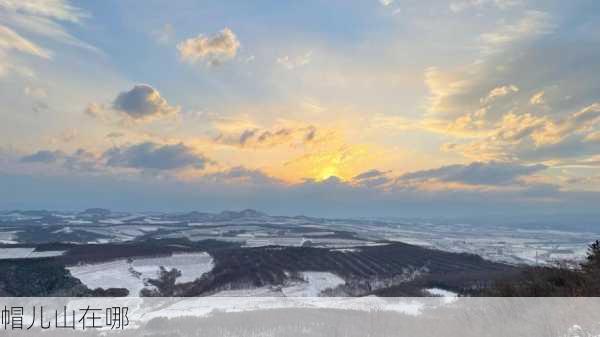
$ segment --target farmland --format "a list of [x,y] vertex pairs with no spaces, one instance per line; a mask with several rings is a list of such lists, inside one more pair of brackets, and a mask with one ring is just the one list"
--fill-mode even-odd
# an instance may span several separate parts
[[[528,228],[483,227],[475,231],[471,225],[376,219],[332,219],[274,216],[250,210],[238,212],[204,213],[199,212],[138,214],[114,213],[107,210],[94,209],[78,213],[41,211],[16,211],[0,213],[0,265],[0,288],[3,294],[14,296],[103,296],[107,295],[184,296],[226,296],[247,294],[277,296],[415,296],[443,294],[449,291],[460,294],[472,293],[504,278],[514,276],[524,265],[552,263],[555,258],[575,261],[583,256],[592,233]],[[37,282],[28,282],[34,276]]]

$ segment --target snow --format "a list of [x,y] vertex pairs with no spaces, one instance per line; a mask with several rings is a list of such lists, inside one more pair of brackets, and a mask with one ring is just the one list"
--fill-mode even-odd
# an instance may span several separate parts
[[56,230],[51,233],[55,234],[62,233],[68,234],[73,233],[73,231],[71,227],[67,226],[57,230]]
[[7,244],[13,244],[18,242],[15,240],[17,236],[15,235],[20,231],[2,231],[4,232],[0,232],[0,243]]
[[114,261],[97,264],[89,264],[71,267],[66,268],[71,272],[72,276],[78,279],[90,289],[101,288],[127,288],[129,291],[129,296],[138,296],[140,291],[144,288],[143,280],[136,278],[129,269],[129,265],[126,259],[122,259]]
[[103,219],[99,221],[100,223],[117,225],[122,224],[130,220],[136,219],[137,218],[141,216],[138,214],[133,214],[129,215],[120,217]]
[[325,236],[334,235],[337,233],[330,231],[321,231],[317,232],[304,232],[303,235],[306,236]]
[[35,248],[0,248],[0,260],[5,259],[17,259],[36,258],[40,258],[58,256],[64,254],[64,251],[41,251],[39,252],[35,251],[34,252]]
[[317,297],[325,290],[334,288],[345,283],[345,282],[341,277],[329,272],[303,272],[301,274],[305,281],[294,285],[282,288],[283,294],[287,297]]
[[265,286],[261,287],[244,289],[239,289],[223,290],[216,293],[209,297],[283,297],[283,294],[280,288],[271,286]]
[[[105,217],[89,217],[74,213],[53,213],[59,219],[51,224],[36,222],[44,217],[11,212],[0,214],[0,224],[6,225],[0,233],[0,243],[19,243],[18,229],[10,223],[17,221],[28,221],[46,231],[49,226],[54,234],[84,231],[89,242],[96,243],[129,241],[146,234],[156,238],[187,238],[193,241],[212,239],[230,242],[239,242],[245,247],[259,247],[272,245],[287,246],[300,246],[304,244],[316,247],[335,249],[344,252],[350,252],[361,247],[385,244],[382,240],[397,241],[452,252],[465,252],[479,255],[490,260],[518,264],[542,265],[560,260],[576,263],[584,258],[591,239],[598,234],[585,232],[550,229],[520,228],[512,226],[487,225],[481,226],[471,224],[442,222],[437,224],[428,220],[382,218],[378,219],[316,219],[304,217],[291,218],[285,217],[254,217],[224,220],[207,220],[200,216],[196,218],[180,217],[176,214],[138,213],[114,213]],[[336,234],[340,231],[354,233],[355,237],[341,237]]]
[[337,248],[333,249],[330,249],[330,251],[335,251],[345,253],[361,252],[361,249],[357,248]]
[[259,247],[275,245],[280,246],[294,246],[298,247],[302,245],[305,240],[301,237],[271,237],[267,238],[262,238],[246,239],[244,247]]
[[106,224],[119,225],[124,223],[123,220],[117,219],[103,219],[105,220],[100,220],[99,223],[104,224]]
[[66,222],[70,224],[76,224],[80,225],[85,224],[91,224],[94,222],[87,220],[67,220]]
[[164,220],[152,218],[145,218],[144,221],[145,223],[152,224],[176,224],[181,222],[179,221]]
[[134,260],[132,265],[135,270],[142,273],[142,278],[152,278],[156,277],[160,266],[163,266],[168,269],[175,268],[181,271],[182,275],[178,279],[178,283],[184,283],[193,281],[212,269],[214,267],[212,257],[207,253],[181,253],[166,257],[162,257],[139,259]]
[[188,226],[192,227],[199,226],[205,226],[213,224],[210,222],[190,222],[189,221]]
[[386,238],[391,241],[395,241],[404,243],[409,244],[427,247],[429,247],[433,245],[432,243],[416,238],[406,237],[393,237],[389,238]]
[[157,277],[161,265],[167,269],[175,268],[181,271],[182,275],[177,279],[177,283],[183,283],[192,281],[214,268],[212,256],[204,252],[199,253],[182,253],[164,257],[122,259],[98,264],[87,264],[69,267],[68,268],[72,275],[80,280],[90,289],[101,288],[127,288],[129,291],[129,296],[138,296],[140,291],[145,287],[144,280]]
[[[255,234],[253,237],[246,239],[245,242],[244,247],[260,247],[273,245],[282,246],[301,246],[307,242],[316,247],[331,248],[350,248],[370,246],[380,246],[389,244],[387,243],[379,243],[375,242],[358,240],[334,238],[306,237],[265,237],[257,238]],[[238,236],[238,238],[246,238],[249,236],[243,234]]]
[[450,304],[458,300],[459,299],[458,294],[444,289],[438,288],[428,288],[430,289],[425,289],[425,293],[431,295],[429,296],[437,297],[441,298],[442,302],[446,304]]
[[357,298],[349,297],[345,298],[333,297],[297,297],[283,298],[274,296],[270,297],[210,297],[173,299],[173,304],[166,306],[162,304],[158,310],[147,312],[142,311],[135,313],[133,317],[146,321],[159,317],[173,318],[186,316],[191,317],[206,317],[216,312],[224,313],[293,308],[333,309],[342,310],[392,312],[413,316],[420,316],[425,309],[438,307],[449,304],[445,301],[417,298],[397,298],[363,297]]
[[438,297],[458,297],[458,294],[454,292],[439,288],[429,288],[424,291],[430,295]]

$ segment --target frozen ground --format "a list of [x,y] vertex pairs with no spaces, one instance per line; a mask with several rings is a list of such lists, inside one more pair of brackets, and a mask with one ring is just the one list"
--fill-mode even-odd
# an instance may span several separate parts
[[161,265],[167,269],[175,268],[181,271],[182,275],[177,279],[178,283],[189,282],[195,280],[213,268],[213,261],[211,256],[206,253],[202,252],[200,253],[194,253],[176,254],[166,257],[123,259],[97,264],[87,264],[69,267],[68,268],[72,275],[80,280],[90,289],[101,288],[127,288],[129,291],[129,296],[138,296],[140,291],[146,287],[144,281],[150,278],[157,278]]

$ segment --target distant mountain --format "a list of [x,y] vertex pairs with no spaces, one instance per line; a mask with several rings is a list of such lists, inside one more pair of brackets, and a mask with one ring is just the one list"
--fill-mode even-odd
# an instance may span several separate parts
[[229,219],[250,218],[258,218],[265,217],[269,216],[265,213],[261,212],[251,209],[246,209],[238,212],[234,211],[223,211],[217,215],[218,218],[225,219]]
[[16,213],[20,214],[24,216],[41,217],[48,217],[53,215],[54,214],[50,211],[46,210],[17,210],[10,212],[12,213]]
[[177,219],[181,220],[200,221],[227,221],[239,219],[261,219],[265,218],[270,217],[268,214],[251,209],[245,209],[240,211],[236,211],[226,210],[219,213],[210,213],[194,211],[177,216]]
[[99,208],[89,208],[79,213],[79,215],[84,216],[92,216],[105,217],[110,215],[111,211],[109,209]]

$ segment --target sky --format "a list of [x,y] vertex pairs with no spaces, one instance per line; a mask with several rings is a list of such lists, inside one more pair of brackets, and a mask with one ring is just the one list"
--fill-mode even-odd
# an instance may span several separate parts
[[597,221],[600,185],[600,3],[593,0],[467,0],[433,1],[400,0],[322,1],[140,1],[0,0],[0,209],[50,209],[73,210],[91,207],[141,211],[208,211],[253,208],[273,213],[335,216],[471,216],[480,217],[567,214],[583,221]]

